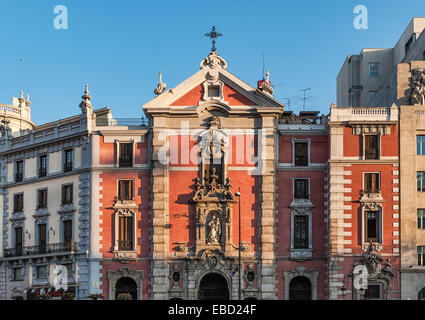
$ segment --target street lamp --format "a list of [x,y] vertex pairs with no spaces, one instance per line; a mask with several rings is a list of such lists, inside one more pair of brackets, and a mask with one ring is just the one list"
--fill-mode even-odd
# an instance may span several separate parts
[[238,225],[239,231],[238,230],[239,236],[239,243],[238,247],[239,253],[239,271],[238,275],[239,287],[239,300],[241,300],[241,199],[240,186],[235,194],[239,199],[238,205],[239,209],[239,221]]

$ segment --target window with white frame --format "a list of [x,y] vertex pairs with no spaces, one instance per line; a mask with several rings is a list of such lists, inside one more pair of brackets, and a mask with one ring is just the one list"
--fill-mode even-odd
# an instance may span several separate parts
[[365,241],[368,242],[376,242],[380,243],[381,241],[380,236],[381,222],[380,211],[378,210],[365,210],[364,213],[365,229],[364,227],[365,237]]
[[419,246],[417,247],[418,261],[418,266],[425,266],[425,246]]
[[119,143],[119,167],[132,167],[133,165],[133,143],[131,142],[129,143]]
[[364,173],[364,189],[363,189],[365,193],[380,193],[380,173],[378,172],[371,172],[367,173]]
[[418,171],[417,174],[417,191],[420,192],[425,192],[425,172]]
[[305,178],[298,178],[294,179],[294,199],[309,199],[309,180]]
[[309,149],[308,142],[306,141],[294,141],[294,165],[297,166],[308,166],[309,162]]
[[364,135],[364,159],[368,160],[372,160],[379,159],[380,154],[379,145],[379,135],[377,134],[368,134]]

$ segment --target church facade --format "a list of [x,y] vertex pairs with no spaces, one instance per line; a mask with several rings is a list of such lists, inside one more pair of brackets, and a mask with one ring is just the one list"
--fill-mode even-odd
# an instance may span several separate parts
[[21,298],[30,299],[51,293],[59,297],[57,265],[66,266],[67,282],[78,300],[101,296],[105,299],[177,299],[192,300],[215,299],[284,299],[400,299],[398,111],[397,107],[331,107],[329,116],[306,110],[297,115],[273,98],[273,90],[268,76],[253,87],[229,72],[226,60],[214,50],[201,62],[199,71],[175,87],[167,90],[161,79],[155,92],[157,96],[142,106],[148,122],[125,123],[113,118],[109,108],[94,110],[87,87],[80,105],[81,114],[68,119],[19,131],[7,121],[7,108],[2,126],[2,185],[2,254],[0,292],[2,299]]

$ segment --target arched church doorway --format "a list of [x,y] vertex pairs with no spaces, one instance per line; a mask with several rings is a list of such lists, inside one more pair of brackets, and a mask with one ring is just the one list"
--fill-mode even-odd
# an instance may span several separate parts
[[115,299],[118,300],[137,300],[137,286],[136,282],[132,279],[128,277],[122,277],[116,282],[115,291]]
[[210,273],[202,278],[200,283],[198,296],[200,300],[229,300],[229,292],[227,280],[221,275],[216,273]]
[[312,295],[311,284],[308,278],[301,276],[299,276],[292,279],[289,285],[289,300],[310,300],[312,299]]

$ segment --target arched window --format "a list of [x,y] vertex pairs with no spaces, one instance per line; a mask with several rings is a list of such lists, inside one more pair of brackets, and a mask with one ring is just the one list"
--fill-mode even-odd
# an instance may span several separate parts
[[418,300],[425,300],[425,288],[423,288],[419,291],[418,296]]
[[292,279],[289,285],[289,300],[310,300],[312,299],[312,295],[311,284],[308,278],[301,276],[299,276]]
[[[122,277],[116,282],[115,291],[115,299],[118,300],[137,300],[137,286],[136,282],[132,279],[128,277]],[[131,299],[128,298],[131,296]]]

